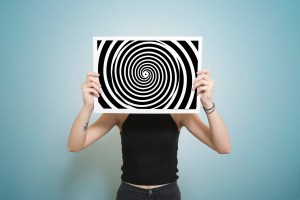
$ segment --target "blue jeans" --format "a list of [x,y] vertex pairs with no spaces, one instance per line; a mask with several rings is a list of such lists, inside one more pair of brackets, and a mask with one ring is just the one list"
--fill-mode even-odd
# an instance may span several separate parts
[[117,194],[116,200],[181,200],[181,193],[177,183],[177,181],[175,181],[159,187],[150,189],[146,189],[134,186],[121,181],[121,183],[118,189]]

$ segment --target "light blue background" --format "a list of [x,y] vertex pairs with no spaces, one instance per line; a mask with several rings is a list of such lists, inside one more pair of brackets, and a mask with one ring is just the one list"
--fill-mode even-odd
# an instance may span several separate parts
[[[55,2],[37,1],[2,1],[0,14],[1,30],[1,131],[0,199],[89,200],[114,200],[120,181],[122,158],[119,132],[117,127],[112,128],[111,132],[82,152],[72,153],[67,151],[67,142],[71,126],[82,105],[81,84],[87,72],[92,70],[92,36],[171,36],[203,36],[203,67],[211,69],[211,75],[215,82],[214,101],[217,109],[227,126],[232,145],[232,152],[228,154],[218,154],[199,141],[183,127],[180,137],[178,156],[179,179],[178,183],[184,200],[233,200],[300,199],[300,171],[299,89],[299,38],[300,32],[299,1],[166,1],[151,0],[105,1],[59,1]],[[199,116],[207,124],[206,116],[201,109]],[[91,123],[101,115],[92,114]]]

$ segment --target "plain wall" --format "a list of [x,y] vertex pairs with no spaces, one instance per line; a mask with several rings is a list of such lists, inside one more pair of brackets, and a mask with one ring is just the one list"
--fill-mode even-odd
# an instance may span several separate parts
[[[87,200],[107,200],[114,199],[120,182],[122,158],[119,130],[116,126],[106,135],[84,151],[77,153],[67,152],[67,142],[71,126],[82,105],[82,99],[80,86],[88,71],[92,71],[92,36],[203,36],[203,68],[209,68],[216,85],[213,98],[217,110],[226,124],[232,144],[231,154],[218,154],[195,138],[184,127],[180,133],[178,154],[179,184],[183,200],[233,200],[300,199],[300,164],[299,149],[300,135],[298,118],[299,114],[299,21],[299,1],[182,1],[154,0],[96,1],[2,1],[0,14],[1,30],[1,105],[1,131],[0,199]],[[199,117],[207,124],[206,114],[200,109]],[[101,115],[93,114],[89,123],[91,124]]]

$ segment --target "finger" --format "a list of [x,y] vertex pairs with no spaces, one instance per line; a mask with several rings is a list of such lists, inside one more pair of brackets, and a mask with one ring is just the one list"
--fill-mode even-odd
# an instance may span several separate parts
[[193,90],[194,90],[198,87],[199,87],[201,83],[202,82],[198,81],[194,83],[192,89]]
[[193,83],[192,90],[194,90],[198,85],[198,83],[201,79],[201,77],[197,77],[194,81]]
[[94,82],[90,82],[86,84],[87,88],[94,88],[99,91],[100,94],[100,90],[101,88]]
[[199,75],[194,79],[193,85],[194,84],[202,79],[202,77],[203,76]]
[[206,74],[209,78],[210,76],[210,72],[209,70]]
[[92,82],[89,82],[85,84],[87,88],[92,88]]
[[101,88],[100,80],[97,78],[97,82],[100,88]]
[[197,73],[200,72],[198,73],[205,72],[209,71],[209,69],[205,69],[203,68],[199,70],[198,69]]
[[197,96],[201,91],[205,91],[209,89],[209,86],[200,86],[202,87],[198,87],[197,90]]
[[86,74],[93,76],[100,76],[100,74],[96,72],[92,71],[94,72],[89,72]]
[[88,77],[91,76],[99,76],[101,75],[96,72],[88,72],[86,76],[86,79],[90,78]]
[[99,80],[99,78],[91,76],[89,76],[89,82],[94,82],[99,86],[97,87],[101,87]]
[[200,79],[209,80],[210,80],[210,77],[206,74],[202,74],[198,76],[202,78]]
[[202,79],[199,81],[200,85],[210,85],[210,81]]
[[204,74],[200,74],[202,75],[198,75],[196,79],[194,80],[194,84],[195,83],[203,79],[205,80],[209,80],[209,77]]
[[198,81],[193,85],[192,89],[194,90],[194,89],[199,87],[200,86],[206,85],[210,85],[210,81],[209,81],[202,79]]
[[206,72],[201,72],[197,74],[205,75],[209,77],[210,77],[210,71],[204,71]]
[[197,71],[197,74],[206,73],[210,71],[209,69],[201,69]]
[[207,72],[202,73],[200,74],[206,77],[210,78],[210,72],[209,71]]
[[85,82],[87,83],[94,82],[98,85],[98,81],[97,80],[98,78],[94,76],[88,76]]
[[95,80],[98,86],[101,88],[101,86],[100,81],[98,77],[95,77],[96,80]]
[[204,68],[199,70],[198,69],[197,73],[205,73],[210,71],[211,70],[206,68],[205,70]]
[[95,82],[91,82],[92,86],[100,93],[100,88]]
[[196,79],[198,81],[202,79],[207,80],[208,78],[209,77],[204,74],[200,74],[202,75],[198,75]]
[[100,97],[100,94],[95,90],[97,89],[91,88],[87,88],[86,91],[90,93],[91,94],[92,94],[97,97]]

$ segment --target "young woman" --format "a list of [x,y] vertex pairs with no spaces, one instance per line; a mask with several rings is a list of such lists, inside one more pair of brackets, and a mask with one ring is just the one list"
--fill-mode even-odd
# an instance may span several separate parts
[[214,80],[211,79],[209,69],[202,69],[197,72],[197,78],[194,80],[192,89],[197,89],[197,97],[200,93],[200,99],[204,110],[208,119],[209,127],[202,122],[197,113],[187,114],[144,114],[132,113],[128,114],[114,113],[103,113],[92,125],[88,126],[90,117],[93,110],[93,96],[99,97],[101,93],[101,86],[99,82],[99,75],[95,72],[89,72],[81,86],[83,98],[83,105],[71,128],[68,143],[68,150],[71,152],[79,152],[101,138],[115,126],[119,127],[121,138],[123,164],[121,168],[123,172],[121,178],[122,180],[117,193],[116,200],[127,200],[134,199],[138,200],[147,199],[181,200],[181,193],[177,183],[177,160],[178,137],[182,127],[184,127],[199,140],[218,153],[223,154],[231,153],[231,146],[228,134],[224,123],[216,110],[215,105],[212,100],[214,86]]

